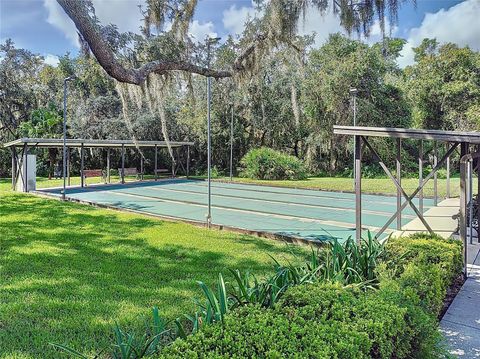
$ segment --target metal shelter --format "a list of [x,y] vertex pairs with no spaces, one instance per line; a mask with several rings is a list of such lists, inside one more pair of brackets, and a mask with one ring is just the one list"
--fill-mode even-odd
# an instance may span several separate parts
[[[464,245],[464,255],[466,264],[467,239],[467,214],[469,202],[467,197],[472,197],[472,174],[476,172],[478,177],[480,173],[478,145],[480,145],[480,132],[469,132],[434,130],[349,126],[334,126],[334,134],[354,136],[355,141],[354,156],[355,167],[354,176],[356,199],[355,203],[356,227],[356,236],[359,241],[362,231],[361,174],[362,152],[366,149],[370,150],[374,158],[394,184],[397,190],[397,209],[377,234],[377,237],[386,230],[391,223],[396,220],[397,229],[401,229],[402,210],[409,205],[428,231],[433,234],[432,229],[423,216],[423,189],[426,183],[433,178],[434,182],[434,203],[437,204],[437,172],[445,164],[447,169],[447,197],[450,197],[450,157],[456,149],[460,148],[460,198],[461,202],[460,207],[459,227],[460,235]],[[419,154],[418,158],[419,170],[419,183],[416,189],[410,194],[406,192],[401,183],[401,155],[402,141],[405,139],[419,140]],[[391,172],[370,141],[371,137],[393,138],[396,143],[396,174]],[[434,147],[432,171],[423,179],[423,168],[424,160],[423,141],[434,141]],[[444,142],[446,150],[442,157],[438,158],[437,142]],[[470,224],[474,217],[480,224],[480,210],[473,214],[470,200]],[[419,200],[419,209],[412,200],[418,196]],[[480,181],[478,181],[478,189],[480,194]],[[476,208],[480,207],[478,202]],[[472,241],[472,234],[469,239]]]
[[[107,149],[107,178],[110,179],[110,149],[121,149],[121,180],[124,184],[125,154],[125,148],[155,148],[155,177],[157,180],[158,160],[158,148],[164,148],[168,147],[166,141],[144,141],[122,140],[106,140],[84,139],[67,139],[65,144],[67,149],[67,162],[69,162],[70,152],[71,148],[80,148],[80,161],[81,187],[84,187],[84,150],[87,148],[100,148]],[[20,176],[25,190],[27,191],[28,178],[23,178],[22,173],[19,167],[19,158],[26,156],[31,148],[62,148],[64,145],[63,139],[49,138],[21,138],[4,144],[3,147],[11,149],[12,157],[12,187],[15,189]],[[187,153],[186,168],[186,174],[189,175],[190,147],[195,143],[191,142],[182,142],[170,141],[169,144],[172,148],[186,148]],[[143,156],[140,156],[140,173],[143,174],[144,162]],[[172,165],[172,174],[175,173],[174,163]],[[70,171],[67,169],[68,177]]]

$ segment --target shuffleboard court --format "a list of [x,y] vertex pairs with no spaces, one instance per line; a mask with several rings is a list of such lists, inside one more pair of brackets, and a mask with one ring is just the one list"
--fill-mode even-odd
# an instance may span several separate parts
[[[355,236],[355,195],[351,193],[288,188],[231,183],[212,182],[212,224],[249,231],[321,241],[334,239],[344,240],[350,236]],[[165,217],[202,223],[206,221],[207,205],[207,185],[205,181],[178,179],[92,186],[81,188],[71,188],[67,190],[67,197],[75,200]],[[364,229],[374,232],[380,228],[396,210],[396,198],[392,196],[372,195],[362,195],[362,216]],[[402,214],[402,223],[406,224],[415,218],[414,211],[407,207]],[[41,190],[37,192],[53,196],[61,196],[61,188]],[[424,199],[424,211],[434,205],[432,200]],[[395,231],[395,221],[389,228]]]

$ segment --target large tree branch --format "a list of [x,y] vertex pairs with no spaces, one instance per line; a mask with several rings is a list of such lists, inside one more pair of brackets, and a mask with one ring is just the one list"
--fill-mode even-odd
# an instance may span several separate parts
[[112,51],[97,29],[91,17],[83,0],[56,0],[75,24],[79,32],[88,44],[92,52],[100,64],[109,75],[121,82],[129,83],[139,85],[143,83],[151,72],[162,74],[171,71],[178,70],[218,78],[232,77],[232,72],[228,71],[218,71],[199,66],[183,61],[154,61],[147,63],[139,68],[125,68],[115,57]]

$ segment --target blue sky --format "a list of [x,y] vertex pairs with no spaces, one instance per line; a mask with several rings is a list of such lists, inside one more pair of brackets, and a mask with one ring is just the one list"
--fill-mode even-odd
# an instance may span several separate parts
[[[463,46],[467,45],[480,51],[480,0],[417,0],[416,9],[411,1],[403,5],[400,10],[398,23],[392,27],[392,35],[407,39],[408,43],[405,49],[403,58],[399,60],[401,67],[412,62],[412,47],[417,46],[423,37],[435,37],[442,42],[451,41]],[[0,39],[3,43],[6,38],[12,38],[18,47],[22,47],[47,57],[50,62],[55,63],[56,56],[63,54],[68,51],[74,54],[78,52],[78,47],[74,25],[54,0],[0,0]],[[208,34],[224,37],[229,34],[239,33],[246,18],[255,14],[251,0],[199,0],[196,16],[190,30],[191,35],[200,40]],[[111,22],[117,24],[122,31],[137,31],[140,24],[140,16],[137,6],[145,0],[93,0],[97,14],[101,21],[106,23]],[[300,26],[300,32],[305,33],[317,32],[316,44],[321,45],[329,33],[341,31],[338,19],[330,12],[323,16],[311,10],[307,15],[305,23]],[[378,40],[378,24],[372,28],[372,38],[365,40],[371,42]]]

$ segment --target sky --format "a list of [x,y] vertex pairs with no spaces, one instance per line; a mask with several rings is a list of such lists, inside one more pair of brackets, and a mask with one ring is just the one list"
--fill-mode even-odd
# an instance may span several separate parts
[[[480,0],[417,0],[416,7],[411,0],[401,6],[397,23],[389,26],[392,36],[404,38],[407,42],[398,61],[401,68],[413,63],[413,47],[418,46],[424,37],[435,38],[440,42],[451,42],[480,51]],[[58,57],[68,52],[77,55],[79,48],[75,26],[55,0],[0,0],[0,39],[2,43],[8,38],[12,39],[18,47],[24,48],[45,57],[47,63],[54,65],[58,62]],[[197,10],[190,28],[190,36],[201,42],[207,35],[225,38],[230,34],[241,34],[246,18],[256,16],[251,0],[199,0]],[[145,0],[93,0],[97,16],[103,24],[113,23],[117,25],[120,31],[128,31],[139,32],[141,17],[138,5],[143,4]],[[338,18],[330,12],[323,15],[312,9],[307,14],[304,22],[300,24],[299,31],[302,35],[315,33],[315,46],[321,46],[331,33],[342,31]],[[363,40],[370,43],[380,40],[380,30],[377,22],[371,28],[371,37]]]

